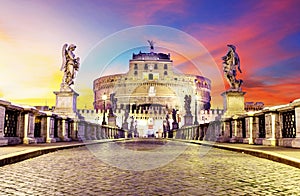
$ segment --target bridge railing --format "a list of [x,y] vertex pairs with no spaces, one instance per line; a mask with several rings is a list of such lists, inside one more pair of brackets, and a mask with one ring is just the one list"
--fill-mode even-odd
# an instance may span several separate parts
[[175,138],[181,139],[198,140],[208,140],[220,142],[242,143],[251,144],[256,144],[272,146],[279,146],[300,148],[300,98],[288,104],[269,107],[266,107],[259,111],[250,111],[238,114],[228,117],[223,116],[219,119],[208,123],[207,124],[188,126],[175,130],[176,134]]
[[29,106],[22,106],[0,99],[0,146],[11,145],[23,143],[25,144],[38,143],[42,143],[46,142],[49,143],[61,141],[84,140],[109,139],[118,138],[126,138],[126,131],[120,128],[106,125],[101,125],[98,123],[87,122],[78,115],[72,116],[61,115],[53,112],[47,108],[44,110],[39,110],[38,108]]

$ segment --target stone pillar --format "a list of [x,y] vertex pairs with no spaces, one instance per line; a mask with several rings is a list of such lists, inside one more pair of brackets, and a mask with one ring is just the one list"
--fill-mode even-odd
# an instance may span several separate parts
[[24,134],[23,143],[26,144],[36,143],[36,140],[34,138],[34,117],[32,113],[25,113],[24,118]]
[[108,125],[111,126],[115,127],[116,125],[116,120],[117,116],[112,114],[111,116],[109,113],[108,118]]
[[71,141],[71,138],[68,137],[68,133],[66,129],[67,123],[66,124],[66,119],[62,119],[62,134],[61,139],[64,141]]
[[296,138],[299,138],[300,140],[300,106],[295,108],[295,113],[296,127]]
[[3,146],[8,145],[8,139],[5,138],[4,132],[5,116],[5,107],[1,106],[0,107],[0,146]]
[[[295,120],[296,126],[295,124],[296,132],[296,137],[292,142],[292,147],[296,147],[299,148],[300,146],[300,99],[297,100],[292,103],[298,104],[295,107]],[[299,102],[296,102],[297,101]]]
[[243,141],[243,143],[254,144],[253,131],[253,117],[252,115],[247,117],[246,118],[246,137]]
[[61,135],[61,139],[64,141],[66,134],[66,126],[65,119],[62,119],[62,125],[61,129],[62,133]]
[[193,116],[191,114],[187,114],[185,115],[184,116],[184,126],[189,126],[193,125]]
[[57,141],[53,138],[53,134],[52,132],[54,124],[52,117],[53,116],[47,116],[46,119],[46,143],[52,143]]
[[253,133],[253,116],[250,116],[249,121],[249,131],[248,129],[249,137],[249,144],[254,144]]
[[97,140],[97,128],[95,124],[93,124],[92,129],[93,133],[92,136],[93,134],[92,138],[93,140]]
[[99,125],[96,125],[96,136],[98,140],[102,139],[101,128]]
[[270,113],[265,114],[266,130],[266,139],[264,139],[262,143],[263,145],[272,146],[276,146],[277,144],[277,140],[275,136],[276,132],[276,128],[280,128],[275,126],[278,124],[279,124],[278,118],[279,118],[277,113],[273,112],[268,112]]
[[237,117],[235,117],[233,118],[232,129],[232,136],[230,140],[231,143],[234,143],[238,141],[238,129],[237,125],[238,121],[237,122]]
[[72,127],[73,127],[72,131],[72,135],[71,136],[72,140],[78,140],[78,124],[79,122],[76,118],[72,123]]
[[85,128],[86,130],[85,122],[84,121],[80,121],[78,124],[78,133],[77,134],[78,140],[81,140],[82,141],[86,139],[85,136]]
[[91,130],[91,126],[89,122],[88,122],[86,123],[85,124],[85,133],[84,138],[85,136],[85,140],[90,140],[91,138],[91,133],[89,132],[91,132],[90,128]]

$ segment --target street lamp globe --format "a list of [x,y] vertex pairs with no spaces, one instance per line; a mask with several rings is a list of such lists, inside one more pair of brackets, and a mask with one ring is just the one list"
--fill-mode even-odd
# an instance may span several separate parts
[[103,101],[107,100],[107,96],[105,92],[102,96],[102,100],[105,100]]

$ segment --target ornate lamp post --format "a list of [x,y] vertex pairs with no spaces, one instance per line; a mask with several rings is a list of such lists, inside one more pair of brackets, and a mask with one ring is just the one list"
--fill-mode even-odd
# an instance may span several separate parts
[[195,99],[195,118],[194,125],[199,125],[197,118],[197,106],[198,96],[196,92]]
[[107,95],[104,93],[102,96],[103,103],[104,105],[104,109],[103,118],[102,125],[106,125],[105,116],[106,109],[105,104],[106,106]]
[[163,125],[163,133],[162,138],[166,138],[167,126],[167,122],[168,121],[164,120]]

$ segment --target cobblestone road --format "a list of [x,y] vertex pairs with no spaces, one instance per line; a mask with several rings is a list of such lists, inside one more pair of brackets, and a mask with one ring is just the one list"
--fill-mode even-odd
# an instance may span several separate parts
[[[244,154],[189,144],[183,153],[179,155],[176,159],[162,166],[155,169],[142,171],[124,170],[110,165],[100,160],[93,155],[87,147],[83,147],[59,151],[14,164],[0,167],[0,195],[118,195],[300,195],[300,170],[296,168],[282,164]],[[124,156],[128,156],[129,151],[133,155],[141,150],[152,150],[145,144],[139,144],[139,147],[133,149],[131,144]],[[129,156],[128,158],[132,163],[140,161],[135,159],[136,156]],[[100,144],[92,148],[99,147],[101,150],[106,144]]]

